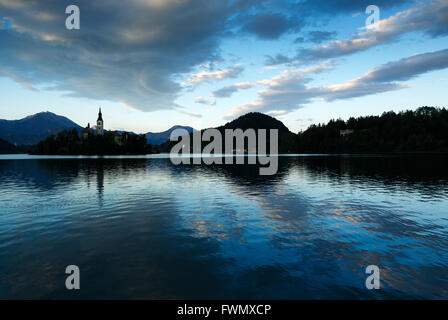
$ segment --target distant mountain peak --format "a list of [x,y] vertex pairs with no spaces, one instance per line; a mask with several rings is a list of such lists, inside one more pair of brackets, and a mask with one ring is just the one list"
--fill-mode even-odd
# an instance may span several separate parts
[[29,119],[37,117],[46,115],[57,116],[57,115],[49,111],[42,111],[44,112],[39,112],[35,114],[30,115],[24,118],[25,119]]
[[58,115],[48,111],[47,111],[34,114],[18,120],[0,120],[0,138],[1,138],[13,144],[19,145],[24,144],[26,145],[35,144],[42,140],[51,134],[55,134],[63,130],[76,128],[81,131],[82,127],[77,124],[66,117]]
[[165,142],[170,139],[171,133],[175,130],[179,129],[183,129],[189,132],[190,133],[196,131],[194,128],[187,126],[178,125],[174,125],[169,129],[165,131],[156,133],[150,132],[146,133],[147,143],[150,144],[155,145],[159,145]]
[[196,131],[195,129],[189,126],[175,125],[173,126],[169,129],[163,132],[165,132],[169,131],[170,132],[177,129],[184,129],[190,132],[191,130]]

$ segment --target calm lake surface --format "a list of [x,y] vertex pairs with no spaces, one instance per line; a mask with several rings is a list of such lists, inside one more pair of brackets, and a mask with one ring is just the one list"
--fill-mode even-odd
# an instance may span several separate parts
[[[258,176],[258,166],[174,166],[165,156],[103,159],[14,156],[0,156],[0,299],[51,298],[196,299],[242,298],[251,299],[367,299],[448,298],[448,158],[440,156],[281,156],[278,174],[274,176]],[[81,291],[65,289],[65,267],[74,264],[81,270]],[[377,264],[381,272],[381,290],[366,290],[365,267]]]

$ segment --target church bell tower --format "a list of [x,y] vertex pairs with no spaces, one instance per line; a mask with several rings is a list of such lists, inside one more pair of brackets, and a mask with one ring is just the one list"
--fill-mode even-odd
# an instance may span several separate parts
[[97,122],[96,131],[97,135],[103,135],[104,131],[104,122],[102,116],[101,108],[99,108],[99,112]]

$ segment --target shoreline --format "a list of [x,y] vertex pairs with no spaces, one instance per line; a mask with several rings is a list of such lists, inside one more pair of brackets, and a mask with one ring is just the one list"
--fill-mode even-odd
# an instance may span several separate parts
[[[382,157],[429,156],[448,156],[448,152],[410,152],[406,153],[312,153],[288,154],[284,153],[276,154],[266,154],[261,155],[253,154],[248,154],[240,155],[232,154],[206,155],[198,154],[180,155],[174,158],[196,158],[200,157],[204,158],[223,157],[235,157],[239,156],[248,157],[267,156],[290,157],[341,157],[354,158],[359,157],[359,158]],[[170,153],[144,154],[132,154],[110,155],[66,155],[50,154],[46,155],[28,154],[22,153],[24,154],[0,154],[0,160],[17,160],[50,159],[170,159],[171,157]]]

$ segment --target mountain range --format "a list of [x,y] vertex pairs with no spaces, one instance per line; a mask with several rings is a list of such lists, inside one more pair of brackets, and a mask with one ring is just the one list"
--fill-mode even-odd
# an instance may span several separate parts
[[[326,124],[312,125],[307,129],[296,134],[289,131],[287,127],[280,121],[267,115],[259,113],[248,113],[222,126],[216,128],[222,133],[227,129],[277,129],[279,134],[278,145],[280,153],[356,153],[427,152],[448,153],[448,141],[445,136],[448,129],[448,109],[424,106],[415,110],[409,110],[398,113],[392,112],[386,112],[379,116],[372,116],[352,118],[346,121],[339,119],[330,121]],[[73,129],[82,130],[83,128],[67,118],[48,112],[43,112],[18,120],[0,120],[0,153],[19,153],[29,152],[35,144],[41,141],[51,134],[55,134],[66,129]],[[174,126],[168,130],[157,133],[147,132],[146,137],[149,144],[158,145],[158,152],[169,152],[177,142],[168,141],[172,130],[183,128],[191,134],[195,129],[183,126]]]
[[[70,130],[75,128],[79,131],[84,130],[81,126],[66,117],[49,112],[42,112],[28,116],[19,120],[6,120],[0,119],[0,139],[2,139],[2,147],[6,150],[11,150],[11,147],[7,143],[17,146],[22,145],[34,145],[43,140],[51,134],[56,134],[64,130]],[[154,145],[159,145],[169,139],[171,132],[177,129],[184,129],[190,132],[194,132],[193,128],[186,126],[181,126],[177,125],[165,131],[156,133],[150,132],[146,133],[147,143]]]
[[50,112],[42,112],[24,118],[19,120],[0,120],[0,138],[15,145],[32,145],[36,144],[51,134],[56,134],[65,129],[71,129],[75,128],[82,131],[82,127],[65,117],[54,114]]

